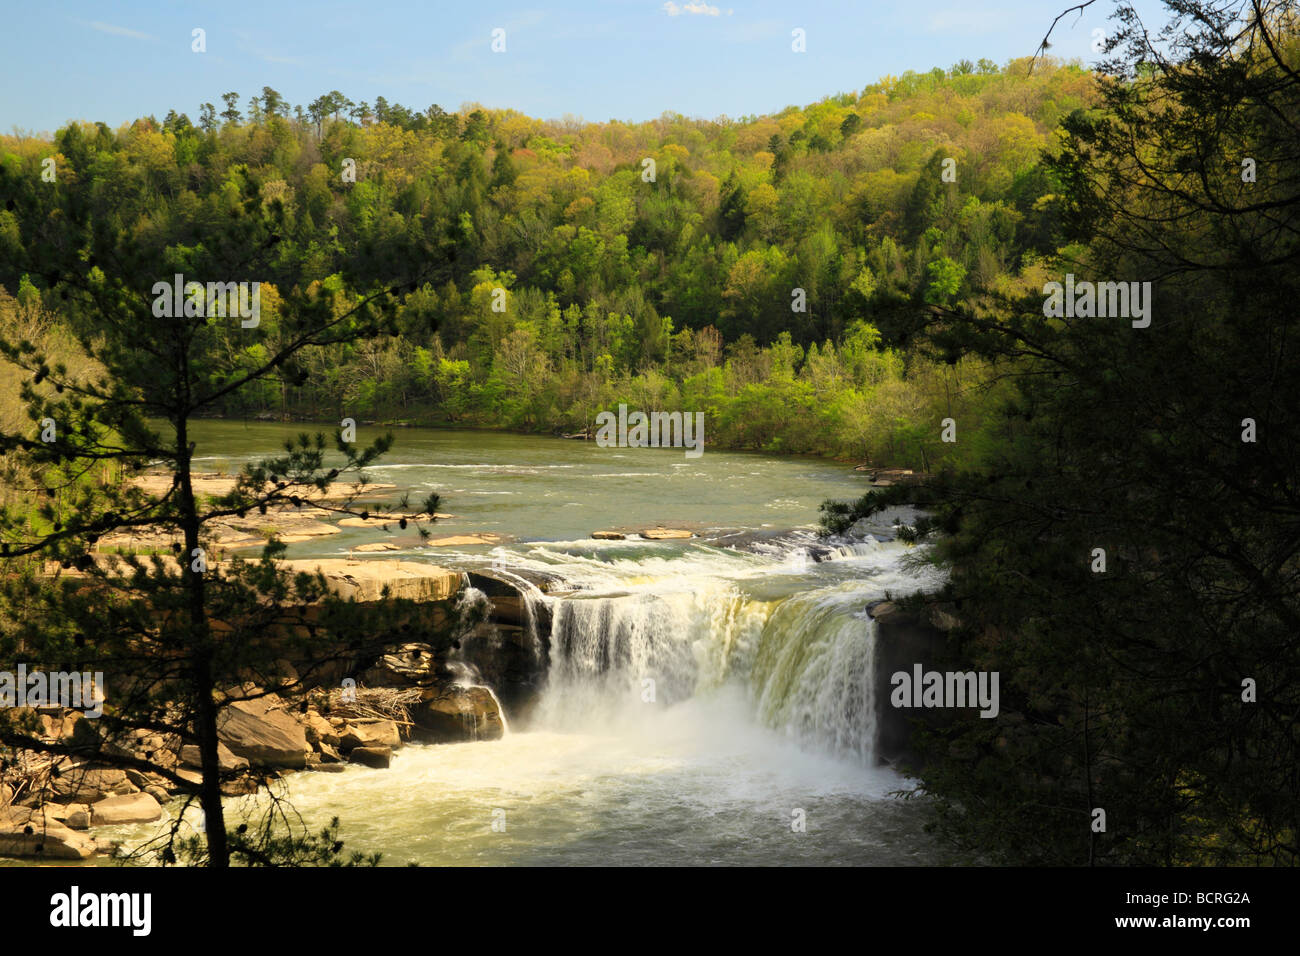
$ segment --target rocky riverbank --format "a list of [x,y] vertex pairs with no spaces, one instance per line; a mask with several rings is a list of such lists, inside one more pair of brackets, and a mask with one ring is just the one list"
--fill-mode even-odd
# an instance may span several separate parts
[[[409,743],[442,743],[500,739],[504,725],[499,705],[488,688],[460,686],[447,680],[432,680],[424,686],[315,689],[297,703],[252,684],[232,691],[219,718],[219,750],[223,795],[232,796],[254,792],[262,784],[295,772],[339,772],[349,764],[378,769],[388,768],[396,750]],[[177,738],[138,730],[116,739],[102,735],[95,721],[72,709],[33,710],[40,741],[67,747],[74,752],[62,757],[43,756],[35,751],[20,751],[0,781],[0,856],[77,860],[114,852],[112,843],[95,835],[101,827],[156,821],[181,809],[185,795],[194,793],[200,781],[198,748]],[[168,773],[114,766],[113,756],[151,764]],[[405,647],[395,655],[405,659],[419,654],[419,648]]]
[[[332,592],[363,604],[380,600],[381,594],[423,602],[432,616],[446,615],[471,585],[487,603],[482,619],[456,643],[454,660],[425,643],[392,645],[376,658],[342,665],[332,686],[304,687],[291,660],[282,661],[277,685],[266,687],[251,682],[227,691],[218,722],[223,793],[229,796],[250,793],[274,779],[296,772],[340,772],[350,765],[380,770],[388,767],[401,746],[499,740],[507,727],[506,705],[513,716],[523,716],[540,692],[547,650],[538,635],[549,632],[549,622],[534,615],[524,591],[535,593],[557,582],[480,574],[468,575],[419,562],[337,559],[281,562],[288,571],[322,572]],[[200,783],[198,748],[173,735],[137,730],[116,736],[103,730],[106,724],[68,708],[23,708],[12,715],[29,721],[34,738],[67,752],[51,755],[34,749],[16,751],[0,772],[0,856],[73,861],[114,852],[111,842],[96,835],[102,827],[155,821],[177,813]],[[500,687],[505,706],[491,687]]]

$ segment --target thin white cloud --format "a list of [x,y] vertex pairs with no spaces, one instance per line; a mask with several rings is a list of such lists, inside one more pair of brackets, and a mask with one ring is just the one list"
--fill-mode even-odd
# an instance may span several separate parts
[[98,21],[78,21],[77,22],[86,27],[106,34],[142,40],[156,40],[157,38],[149,34]]
[[[719,7],[691,0],[681,4],[669,0],[663,4],[662,9],[671,17],[675,17],[684,13],[692,15],[705,15],[715,17],[720,16],[722,12]],[[734,12],[729,8],[727,12],[728,17]]]

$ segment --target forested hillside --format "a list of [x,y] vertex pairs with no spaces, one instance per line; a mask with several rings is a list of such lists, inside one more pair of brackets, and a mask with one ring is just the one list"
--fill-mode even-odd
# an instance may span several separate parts
[[[616,406],[706,412],[709,442],[717,446],[831,454],[923,468],[979,443],[942,444],[940,419],[960,416],[972,440],[980,433],[986,366],[971,357],[938,366],[910,351],[928,306],[964,304],[978,311],[987,297],[1042,286],[1041,257],[1056,253],[1060,198],[1039,161],[1062,117],[1090,102],[1095,81],[1078,67],[1020,60],[1000,69],[987,61],[881,79],[859,91],[760,117],[704,121],[671,114],[649,123],[542,121],[509,110],[413,111],[377,98],[372,107],[331,91],[303,110],[266,87],[241,109],[235,92],[199,107],[197,125],[182,111],[113,131],[100,124],[72,123],[53,138],[0,138],[5,169],[39,193],[43,160],[52,155],[58,177],[90,178],[120,235],[166,235],[174,258],[159,280],[185,270],[211,221],[260,205],[278,216],[278,253],[340,299],[416,271],[422,278],[404,291],[396,336],[311,351],[310,362],[230,397],[225,415],[497,426],[548,433],[582,431],[599,410]],[[186,280],[262,280],[262,323],[255,334],[237,325],[211,329],[211,378],[235,377],[277,347],[275,276],[231,275]],[[0,277],[18,298],[0,303],[6,322],[59,308],[39,271]],[[19,243],[16,215],[0,211],[0,242]]]

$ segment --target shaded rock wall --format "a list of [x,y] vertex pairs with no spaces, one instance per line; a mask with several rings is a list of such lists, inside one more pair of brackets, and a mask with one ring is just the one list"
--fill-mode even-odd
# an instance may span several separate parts
[[923,670],[942,670],[948,667],[948,631],[959,622],[942,611],[923,611],[901,608],[891,602],[879,602],[868,608],[877,626],[875,668],[877,712],[877,758],[906,770],[919,768],[922,764],[913,744],[913,735],[917,726],[940,727],[955,719],[955,711],[941,709],[895,708],[890,700],[894,687],[890,680],[893,674],[900,671],[911,673],[915,664],[921,663]]

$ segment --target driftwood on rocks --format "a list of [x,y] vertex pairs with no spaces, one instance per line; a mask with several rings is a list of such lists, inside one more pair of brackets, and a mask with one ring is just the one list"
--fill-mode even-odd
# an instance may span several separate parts
[[330,692],[329,711],[331,716],[393,720],[397,724],[411,726],[410,708],[419,702],[421,697],[421,688],[357,688],[353,690],[335,689]]

